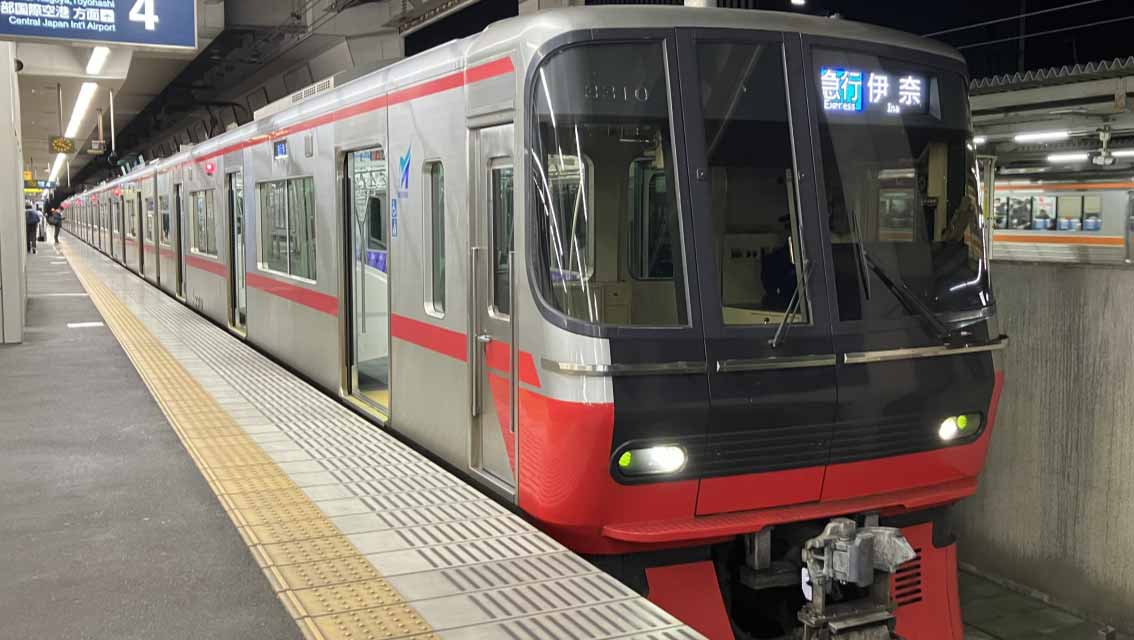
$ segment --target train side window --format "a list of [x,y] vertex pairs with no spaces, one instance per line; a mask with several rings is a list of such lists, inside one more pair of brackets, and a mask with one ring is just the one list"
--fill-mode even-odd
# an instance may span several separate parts
[[424,201],[427,207],[424,218],[429,228],[428,258],[430,265],[430,276],[426,299],[428,308],[432,314],[443,315],[445,311],[446,293],[445,266],[446,255],[445,248],[445,204],[444,167],[440,161],[426,163],[424,170],[426,197]]
[[315,246],[315,228],[316,220],[312,178],[288,179],[288,233],[290,254],[289,259],[289,274],[312,280],[316,279]]
[[312,280],[316,280],[316,243],[315,226],[316,220],[312,177],[305,177],[259,183],[258,188],[259,201],[260,247],[261,267],[271,271]]
[[[701,100],[704,114],[705,144],[712,194],[712,215],[723,322],[727,325],[775,325],[782,321],[801,282],[799,225],[796,202],[794,160],[789,122],[782,50],[779,46],[721,43],[705,43],[698,46]],[[809,308],[805,291],[791,322],[807,322]]]
[[193,218],[193,242],[191,249],[199,253],[211,256],[217,257],[216,222],[213,198],[215,190],[203,190],[190,193]]

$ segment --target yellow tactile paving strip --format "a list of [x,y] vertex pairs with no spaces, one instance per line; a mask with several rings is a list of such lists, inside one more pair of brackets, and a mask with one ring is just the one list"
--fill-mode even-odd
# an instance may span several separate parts
[[437,638],[428,624],[377,571],[302,491],[280,469],[108,288],[92,275],[73,253],[64,250],[80,281],[141,376],[183,444],[236,527],[288,612],[293,616],[304,636],[313,640],[421,638]]

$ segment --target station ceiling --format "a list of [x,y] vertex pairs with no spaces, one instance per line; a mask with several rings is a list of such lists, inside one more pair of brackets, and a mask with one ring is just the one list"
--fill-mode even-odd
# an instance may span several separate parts
[[[485,22],[516,14],[518,5],[541,7],[559,4],[677,4],[682,0],[198,0],[199,48],[188,54],[134,50],[121,77],[100,77],[97,103],[105,107],[107,89],[116,90],[115,126],[120,159],[166,155],[251,119],[254,110],[328,76],[349,77],[371,70],[433,44],[480,30]],[[1000,76],[1026,70],[1124,57],[1134,54],[1134,45],[1127,35],[1134,21],[1128,0],[989,0],[979,3],[916,3],[894,0],[806,0],[804,7],[792,6],[790,0],[718,0],[719,5],[746,8],[800,11],[879,24],[919,34],[929,34],[963,50],[973,77]],[[67,125],[75,99],[85,79],[82,70],[92,48],[57,46],[50,57],[72,61],[70,70],[48,69],[21,73],[25,164],[44,178],[55,156],[47,149],[47,138],[60,130],[57,85],[63,92],[63,128]],[[106,158],[81,154],[75,157],[69,174],[76,183],[94,183],[115,171]],[[90,138],[96,131],[94,115],[84,120],[80,137]],[[1024,19],[1001,20],[1022,13],[1030,14]]]

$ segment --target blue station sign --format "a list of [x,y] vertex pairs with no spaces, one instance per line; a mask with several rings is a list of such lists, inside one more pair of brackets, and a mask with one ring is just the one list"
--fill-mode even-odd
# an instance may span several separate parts
[[80,41],[103,44],[171,48],[196,48],[196,0],[0,0],[0,39],[16,38],[27,39]]

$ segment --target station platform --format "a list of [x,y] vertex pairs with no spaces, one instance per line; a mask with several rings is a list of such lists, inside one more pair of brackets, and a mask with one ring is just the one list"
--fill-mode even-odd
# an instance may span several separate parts
[[[682,640],[703,637],[391,436],[73,237],[65,236],[60,248],[47,244],[28,261],[30,299],[26,343],[0,350],[0,459],[0,538],[6,542],[0,560],[0,617],[3,637],[178,638],[628,638]],[[1075,615],[964,572],[959,584],[968,640],[1051,638],[1066,640],[1122,639]]]
[[73,237],[66,235],[58,255],[48,247],[28,260],[32,292],[30,340],[17,351],[4,351],[4,403],[19,409],[6,414],[0,468],[7,484],[26,489],[3,492],[1,539],[20,541],[0,589],[0,617],[13,637],[410,638],[638,638],[644,640],[689,640],[703,637],[404,444]]

